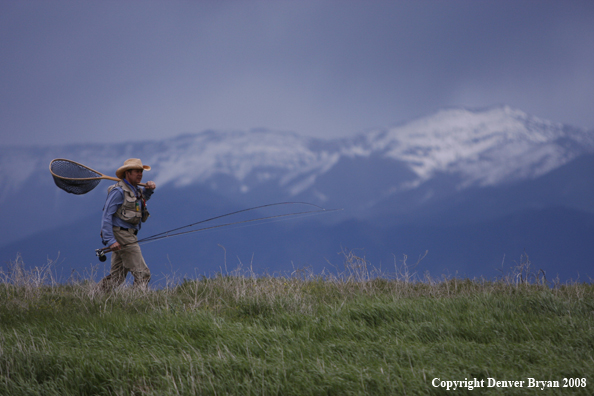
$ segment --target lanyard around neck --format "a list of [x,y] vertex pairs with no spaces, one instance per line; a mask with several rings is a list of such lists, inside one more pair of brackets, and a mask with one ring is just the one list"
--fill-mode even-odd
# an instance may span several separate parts
[[139,198],[142,196],[142,195],[136,187],[135,187],[129,182],[125,179],[122,180],[127,184],[127,185],[131,187],[134,192],[136,197]]

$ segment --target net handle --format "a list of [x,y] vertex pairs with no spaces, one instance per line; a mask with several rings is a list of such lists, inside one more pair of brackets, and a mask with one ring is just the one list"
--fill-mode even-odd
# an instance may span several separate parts
[[[78,180],[82,181],[89,180],[95,180],[104,179],[114,181],[122,181],[122,179],[115,177],[105,175],[95,170],[77,162],[71,160],[60,158],[56,158],[50,162],[49,169],[51,174],[56,177],[61,179],[68,180]],[[52,170],[52,164],[56,161],[64,161],[72,163],[87,169],[100,175],[99,177],[85,178],[68,178],[55,174]],[[144,187],[147,185],[144,183],[140,183],[137,185]]]

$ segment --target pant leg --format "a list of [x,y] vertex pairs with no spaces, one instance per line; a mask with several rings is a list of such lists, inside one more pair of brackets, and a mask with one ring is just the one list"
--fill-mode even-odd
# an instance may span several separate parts
[[101,290],[105,291],[109,291],[123,283],[129,271],[124,267],[122,258],[119,252],[112,252],[110,273],[104,278],[101,281],[99,285]]
[[150,271],[144,260],[139,245],[136,243],[138,238],[134,234],[133,230],[124,231],[118,227],[114,227],[113,230],[115,239],[124,247],[120,250],[112,253],[112,264],[110,273],[105,279],[105,284],[100,286],[105,286],[105,290],[118,286],[124,282],[129,271],[134,275],[134,287],[146,287],[151,278]]

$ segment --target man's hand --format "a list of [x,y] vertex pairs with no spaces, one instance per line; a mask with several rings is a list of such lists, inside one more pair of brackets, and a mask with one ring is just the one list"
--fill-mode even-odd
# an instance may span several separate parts
[[117,242],[114,243],[109,247],[111,251],[117,251],[121,249],[121,245]]
[[153,190],[156,189],[156,185],[153,181],[149,181],[145,184],[145,188]]

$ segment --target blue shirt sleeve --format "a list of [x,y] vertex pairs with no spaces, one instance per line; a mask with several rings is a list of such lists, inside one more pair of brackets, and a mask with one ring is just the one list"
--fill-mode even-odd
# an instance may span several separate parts
[[154,192],[154,190],[152,189],[143,188],[143,197],[148,201]]
[[123,202],[124,198],[122,188],[116,187],[109,193],[103,210],[101,226],[101,233],[103,241],[106,242],[106,246],[110,246],[117,241],[116,240],[113,234],[114,218],[115,213]]

